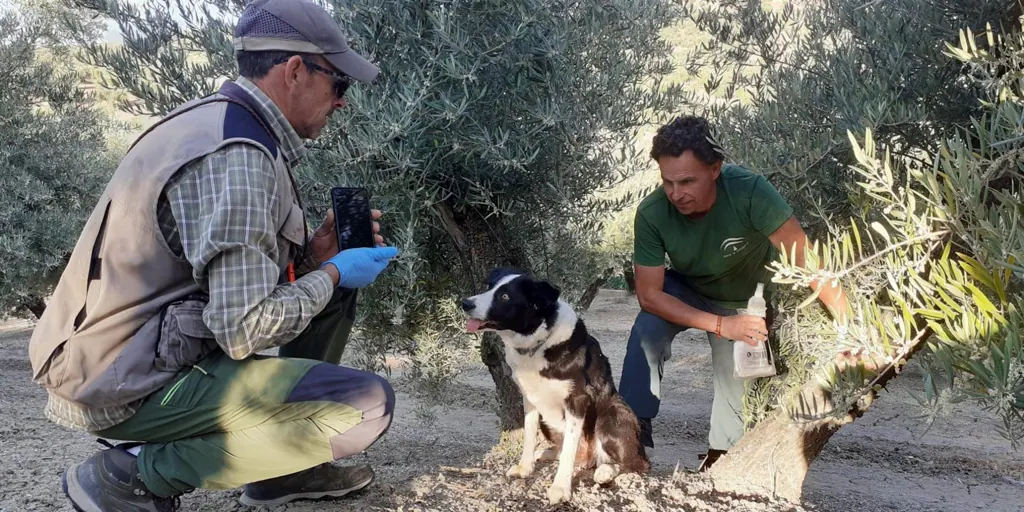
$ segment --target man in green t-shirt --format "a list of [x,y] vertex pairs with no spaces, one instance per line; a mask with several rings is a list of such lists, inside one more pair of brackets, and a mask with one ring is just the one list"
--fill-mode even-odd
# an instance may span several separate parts
[[[707,332],[712,350],[714,396],[710,421],[709,449],[699,469],[704,471],[743,436],[742,403],[745,390],[744,381],[733,376],[733,342],[755,343],[766,340],[773,313],[771,306],[771,274],[767,267],[784,245],[790,252],[796,243],[797,265],[802,265],[806,237],[789,204],[763,176],[736,165],[723,165],[723,156],[710,141],[712,137],[707,120],[685,115],[658,129],[650,155],[659,165],[663,185],[644,199],[637,209],[634,222],[634,259],[637,295],[642,310],[636,319],[629,337],[619,391],[640,419],[642,441],[649,453],[653,448],[651,419],[657,415],[661,398],[660,387],[664,363],[670,358],[672,338],[685,329],[696,328]],[[756,316],[736,314],[753,294],[758,283],[764,283],[769,306],[767,320]],[[835,314],[845,315],[846,303],[840,287],[825,286],[818,298]],[[671,268],[666,269],[666,254]]]

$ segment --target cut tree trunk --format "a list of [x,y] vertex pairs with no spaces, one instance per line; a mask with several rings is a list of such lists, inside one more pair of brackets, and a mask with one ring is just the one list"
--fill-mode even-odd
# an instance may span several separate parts
[[739,495],[765,495],[784,499],[793,503],[800,503],[804,479],[811,463],[839,427],[827,422],[820,422],[808,427],[796,427],[784,412],[778,412],[748,433],[711,467],[710,473],[716,489],[735,493]]
[[[801,501],[804,480],[810,465],[828,441],[844,424],[854,421],[865,413],[877,395],[876,386],[881,390],[899,371],[897,364],[872,366],[869,362],[865,366],[879,372],[856,403],[839,420],[832,415],[825,416],[833,407],[824,391],[814,382],[804,386],[796,413],[781,408],[768,418],[757,425],[711,467],[710,474],[717,490],[731,492],[741,495],[766,495],[797,503]],[[917,329],[918,335],[908,346],[902,358],[905,364],[925,343],[932,333],[921,320]],[[837,365],[838,371],[848,371],[854,367],[845,363]]]

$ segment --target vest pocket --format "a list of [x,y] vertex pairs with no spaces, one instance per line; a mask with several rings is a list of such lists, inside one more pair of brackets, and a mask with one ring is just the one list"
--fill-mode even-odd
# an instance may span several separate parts
[[304,212],[298,204],[293,203],[290,209],[279,233],[283,238],[300,247],[304,244],[306,236],[306,228]]
[[163,314],[157,350],[157,356],[154,362],[155,368],[160,371],[175,372],[194,365],[217,348],[216,339],[203,320],[202,315],[206,302],[201,300],[185,300],[169,304]]

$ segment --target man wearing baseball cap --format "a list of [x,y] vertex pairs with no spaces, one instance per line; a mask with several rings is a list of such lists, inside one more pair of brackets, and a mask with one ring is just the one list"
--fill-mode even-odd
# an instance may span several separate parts
[[[371,82],[379,69],[349,47],[344,33],[328,12],[308,0],[256,0],[248,5],[238,21],[234,40],[240,77],[225,83],[216,94],[181,105],[140,136],[121,162],[87,222],[47,309],[34,330],[29,349],[34,379],[48,391],[47,418],[63,426],[122,441],[69,468],[62,476],[62,487],[77,511],[170,511],[178,509],[180,496],[195,489],[245,489],[240,500],[246,505],[277,505],[301,498],[337,497],[370,485],[375,475],[367,465],[339,466],[332,462],[360,453],[388,431],[395,403],[394,391],[382,376],[338,365],[354,319],[356,291],[372,283],[398,252],[375,234],[378,247],[339,251],[331,212],[311,236],[291,171],[305,152],[303,139],[317,139],[333,111],[346,106],[345,92],[355,82]],[[278,347],[278,358],[260,353]]]

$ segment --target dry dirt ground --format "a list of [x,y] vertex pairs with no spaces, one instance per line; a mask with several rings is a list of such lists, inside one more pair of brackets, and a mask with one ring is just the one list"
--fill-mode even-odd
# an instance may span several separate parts
[[[912,373],[902,376],[861,420],[840,430],[811,468],[801,507],[792,507],[762,499],[732,497],[713,493],[706,479],[686,471],[695,467],[705,447],[711,401],[709,347],[703,334],[690,331],[677,338],[663,388],[667,393],[655,425],[656,452],[652,474],[644,478],[623,475],[608,489],[594,488],[584,474],[577,478],[573,501],[554,510],[715,510],[756,511],[779,510],[861,511],[892,510],[964,511],[973,510],[1001,511],[1024,510],[1024,452],[1015,452],[997,435],[993,421],[972,406],[962,406],[925,436],[921,436],[913,399],[906,391],[920,389],[920,378]],[[356,460],[371,462],[379,475],[374,485],[358,494],[330,502],[302,502],[285,507],[292,511],[335,510],[441,510],[446,511],[549,510],[544,493],[553,473],[552,465],[542,465],[532,480],[510,482],[503,477],[508,462],[490,452],[498,440],[490,378],[480,364],[475,364],[459,380],[460,391],[448,410],[438,410],[436,422],[426,426],[411,412],[417,407],[408,392],[399,386],[396,420],[388,434]],[[71,511],[60,489],[59,474],[68,464],[88,456],[100,447],[91,436],[54,426],[41,417],[45,393],[31,381],[26,347],[31,325],[11,322],[0,331],[0,511]],[[634,299],[616,291],[604,291],[584,318],[610,358],[617,381],[630,325],[638,309]],[[246,509],[237,502],[238,491],[197,491],[182,498],[183,510],[225,511]]]

